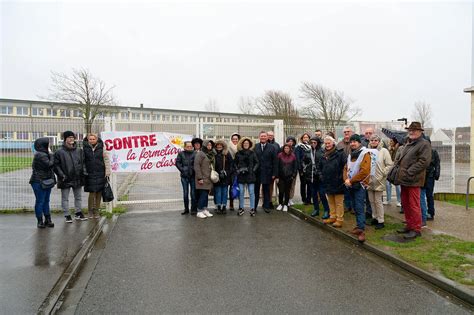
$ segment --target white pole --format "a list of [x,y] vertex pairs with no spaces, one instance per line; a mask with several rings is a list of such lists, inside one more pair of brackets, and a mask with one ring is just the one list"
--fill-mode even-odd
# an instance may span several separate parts
[[282,145],[285,143],[284,134],[284,127],[283,120],[274,120],[274,139]]
[[451,163],[452,183],[452,193],[455,193],[456,187],[456,154],[455,150],[456,136],[455,131],[456,133],[456,128],[453,128],[452,131],[451,153]]

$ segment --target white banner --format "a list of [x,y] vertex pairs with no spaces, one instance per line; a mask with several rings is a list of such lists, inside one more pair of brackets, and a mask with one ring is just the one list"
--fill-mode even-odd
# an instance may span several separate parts
[[178,153],[183,150],[184,145],[184,141],[191,141],[192,136],[174,133],[158,132],[132,132],[134,131],[120,132],[115,132],[102,132],[101,137],[104,143],[104,148],[109,154],[112,172],[178,172],[175,164]]

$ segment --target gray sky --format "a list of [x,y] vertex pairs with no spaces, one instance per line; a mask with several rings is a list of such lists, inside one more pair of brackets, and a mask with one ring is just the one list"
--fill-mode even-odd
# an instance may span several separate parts
[[68,72],[73,67],[85,67],[108,83],[116,86],[115,93],[121,105],[172,108],[202,110],[210,98],[215,99],[221,111],[236,111],[239,96],[259,97],[269,88],[287,91],[299,102],[299,87],[302,81],[309,81],[343,91],[363,109],[362,120],[391,120],[410,115],[415,101],[423,100],[433,105],[435,127],[451,127],[470,124],[470,97],[462,91],[471,84],[472,6],[470,2],[450,3],[344,3],[244,2],[225,3],[213,2],[189,3],[177,1],[162,3],[76,3],[48,2],[22,3],[4,2],[0,3],[1,21],[0,98],[38,99],[38,95],[48,95],[51,70]]

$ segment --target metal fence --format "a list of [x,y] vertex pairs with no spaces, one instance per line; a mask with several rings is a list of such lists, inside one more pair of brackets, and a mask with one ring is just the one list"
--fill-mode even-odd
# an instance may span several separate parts
[[[49,137],[54,151],[62,143],[61,134],[66,130],[70,130],[78,134],[78,139],[82,140],[85,134],[84,124],[82,120],[53,118],[33,118],[23,119],[11,117],[0,121],[0,209],[32,209],[34,205],[34,194],[28,182],[31,175],[31,163],[33,156],[33,140],[40,137]],[[277,141],[281,143],[286,136],[291,135],[297,136],[306,131],[314,131],[314,126],[284,126],[282,121],[278,121],[258,123],[212,123],[194,122],[190,123],[180,122],[147,122],[117,121],[110,119],[96,120],[93,126],[93,131],[99,133],[105,130],[152,132],[156,131],[177,132],[207,139],[229,139],[230,135],[234,132],[257,139],[261,130],[274,130]],[[154,202],[153,207],[182,208],[179,173],[163,173],[139,174],[119,173],[114,178],[114,186],[118,202],[133,204],[135,208],[144,203]],[[452,192],[463,193],[466,189],[466,183],[469,176],[470,146],[465,142],[456,142],[457,136],[452,136],[449,140],[439,141],[433,141],[432,146],[438,151],[441,161],[441,177],[435,187],[435,192]],[[60,209],[60,192],[54,187],[51,197],[51,208]],[[342,137],[342,125],[336,128],[337,138]],[[84,193],[83,200],[84,207],[86,198]]]

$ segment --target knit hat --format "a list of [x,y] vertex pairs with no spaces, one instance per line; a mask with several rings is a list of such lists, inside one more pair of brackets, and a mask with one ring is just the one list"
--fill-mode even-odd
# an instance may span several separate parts
[[199,138],[193,138],[191,142],[194,147],[195,142],[196,143],[199,143],[201,146],[202,148],[203,140]]
[[361,143],[361,139],[360,135],[356,134],[354,134],[350,137],[350,141],[356,141],[360,143]]
[[75,132],[69,131],[65,131],[63,134],[63,140],[65,140],[69,137],[73,137],[76,138],[75,134],[73,133]]

